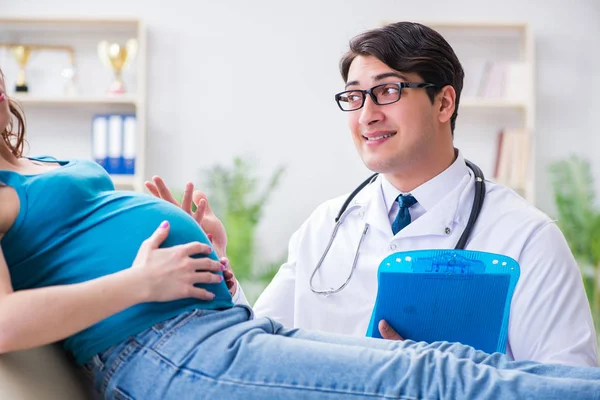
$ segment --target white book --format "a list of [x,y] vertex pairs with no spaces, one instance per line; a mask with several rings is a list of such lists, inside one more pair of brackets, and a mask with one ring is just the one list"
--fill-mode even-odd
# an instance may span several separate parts
[[504,97],[508,100],[522,102],[527,101],[529,96],[530,84],[528,77],[528,71],[527,64],[520,62],[506,63],[506,80],[504,93]]

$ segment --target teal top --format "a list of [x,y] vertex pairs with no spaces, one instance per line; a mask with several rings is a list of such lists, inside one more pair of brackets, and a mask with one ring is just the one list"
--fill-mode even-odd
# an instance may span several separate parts
[[[38,175],[22,175],[12,171],[0,170],[0,183],[16,189],[20,202],[20,211],[15,222],[0,243],[7,262],[14,290],[80,283],[120,271],[131,266],[143,241],[149,237],[165,219],[171,224],[170,234],[161,247],[166,247],[196,241],[209,244],[208,238],[193,218],[181,209],[165,201],[143,193],[115,190],[111,178],[101,166],[89,160],[58,161],[61,167]],[[64,340],[64,348],[73,354],[77,363],[81,365],[98,353],[158,323],[191,309],[224,309],[234,306],[224,280],[217,284],[198,284],[216,295],[211,302],[191,298],[168,302],[141,303],[114,315]],[[214,250],[208,257],[219,260]]]

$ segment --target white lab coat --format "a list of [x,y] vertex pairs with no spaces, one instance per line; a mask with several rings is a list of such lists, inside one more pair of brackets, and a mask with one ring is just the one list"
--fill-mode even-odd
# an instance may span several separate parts
[[[329,240],[336,216],[347,195],[326,202],[319,206],[292,237],[289,244],[289,258],[257,301],[254,308],[257,317],[268,316],[288,327],[296,327],[365,337],[377,291],[377,269],[383,259],[394,252],[436,248],[449,249],[454,248],[467,223],[474,197],[474,179],[465,165],[465,175],[461,182],[435,206],[394,236],[381,190],[381,177],[361,191],[352,203],[362,206],[347,216],[325,260],[312,281],[316,289],[338,288],[348,277],[357,245],[366,222],[370,228],[362,244],[356,270],[347,287],[337,294],[326,296],[314,294],[309,287],[309,279]],[[520,262],[521,274],[511,303],[507,354],[515,359],[575,365],[598,366],[595,332],[579,269],[561,232],[555,223],[508,188],[486,181],[486,196],[481,213],[467,245],[467,249],[504,254]]]

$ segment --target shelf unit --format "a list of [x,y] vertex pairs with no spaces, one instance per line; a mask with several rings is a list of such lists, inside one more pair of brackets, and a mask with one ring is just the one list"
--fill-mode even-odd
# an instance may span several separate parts
[[[521,130],[529,135],[530,143],[526,153],[527,172],[524,187],[515,189],[531,203],[535,203],[535,63],[534,37],[530,25],[520,22],[454,21],[418,21],[436,30],[450,43],[457,55],[465,71],[465,80],[460,102],[455,135],[456,144],[467,158],[479,165],[488,179],[493,178],[496,158],[498,154],[498,133],[503,130]],[[482,71],[485,62],[502,63],[516,63],[522,67],[522,91],[519,97],[491,96],[482,96],[477,85],[481,83]],[[385,20],[382,25],[395,22]]]
[[66,96],[62,97],[52,96],[35,96],[25,95],[18,93],[16,93],[10,96],[22,105],[54,105],[77,106],[121,104],[126,105],[130,105],[136,107],[138,101],[136,97],[127,95],[110,97],[96,96]]
[[460,99],[460,107],[474,108],[507,109],[516,109],[525,110],[529,108],[527,102],[521,101],[498,99],[481,98],[473,97],[469,97]]
[[[0,43],[13,43],[49,46],[68,46],[74,50],[77,94],[64,93],[64,79],[59,73],[68,65],[64,55],[50,50],[33,52],[26,68],[27,79],[30,87],[29,93],[14,92],[18,65],[6,49],[0,48],[0,64],[6,76],[8,94],[22,105],[26,113],[31,155],[49,154],[61,158],[92,158],[91,145],[92,118],[96,114],[119,113],[136,115],[135,173],[131,175],[111,175],[116,188],[143,191],[145,168],[146,131],[146,31],[143,22],[137,19],[57,18],[6,18],[0,18]],[[97,55],[97,44],[102,40],[123,43],[131,37],[138,40],[138,51],[129,69],[122,73],[127,92],[119,95],[108,94],[106,90],[112,78],[112,71],[103,65]]]
[[[526,155],[526,179],[522,188],[512,187],[531,203],[535,203],[535,71],[534,40],[532,30],[528,24],[519,22],[485,22],[481,21],[467,22],[430,21],[424,23],[443,35],[453,47],[465,70],[465,86],[459,108],[459,117],[457,121],[457,137],[465,151],[466,156],[486,166],[486,177],[493,178],[494,169],[487,161],[495,161],[499,154],[498,135],[501,130],[517,129],[530,136],[529,146],[522,150]],[[481,59],[488,61],[518,63],[522,69],[520,85],[522,92],[518,99],[506,98],[506,94],[492,97],[478,97],[474,86],[481,83],[472,79],[480,80]],[[485,137],[486,145],[481,145],[480,133]],[[483,118],[483,123],[474,122],[479,118]],[[465,138],[459,137],[465,131]],[[509,84],[504,78],[503,85]]]

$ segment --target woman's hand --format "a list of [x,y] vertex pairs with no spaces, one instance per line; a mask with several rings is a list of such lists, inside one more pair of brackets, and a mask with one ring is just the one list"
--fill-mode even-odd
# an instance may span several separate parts
[[169,234],[170,226],[166,220],[150,237],[144,241],[138,252],[131,269],[139,274],[139,278],[146,301],[156,301],[160,302],[169,301],[185,298],[196,298],[208,301],[214,299],[214,294],[202,288],[197,288],[194,284],[201,283],[206,284],[222,282],[223,278],[218,272],[225,270],[226,266],[222,262],[213,260],[207,257],[199,258],[191,258],[192,255],[204,254],[208,255],[213,251],[209,245],[197,242],[193,242],[167,248],[159,248]]
[[[145,185],[152,195],[165,200],[181,208],[187,213],[191,215],[202,228],[208,236],[212,243],[219,257],[225,257],[226,253],[227,239],[226,229],[222,223],[211,210],[205,194],[198,190],[194,191],[194,187],[192,183],[187,183],[185,189],[181,204],[173,197],[170,191],[160,176],[153,176],[152,182],[146,181]],[[197,208],[195,212],[192,212],[192,200]]]

